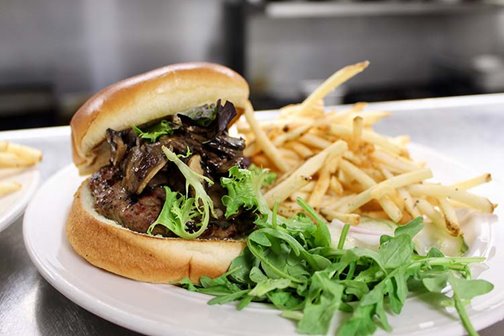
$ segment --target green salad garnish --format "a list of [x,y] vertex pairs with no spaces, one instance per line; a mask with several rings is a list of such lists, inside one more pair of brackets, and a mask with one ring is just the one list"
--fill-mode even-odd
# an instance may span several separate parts
[[233,261],[227,273],[217,278],[202,277],[197,285],[185,278],[181,284],[189,290],[215,296],[208,304],[220,304],[237,301],[237,309],[244,309],[251,301],[271,303],[282,312],[283,316],[297,322],[297,332],[304,334],[327,334],[337,311],[344,312],[343,322],[337,327],[336,335],[348,336],[373,334],[378,328],[392,331],[387,315],[400,313],[410,293],[435,293],[443,303],[453,305],[469,335],[478,335],[468,317],[465,307],[473,297],[491,292],[493,285],[487,281],[471,279],[470,264],[484,262],[484,257],[448,257],[434,247],[425,255],[420,255],[416,252],[412,239],[423,227],[422,217],[396,229],[393,236],[382,235],[378,251],[356,247],[349,249],[343,248],[350,226],[346,224],[339,237],[331,237],[327,223],[302,199],[296,200],[304,212],[289,219],[277,214],[276,205],[272,211],[266,207],[261,193],[256,188],[262,184],[254,181],[265,177],[253,175],[245,170],[233,168],[228,179],[222,180],[231,197],[224,202],[230,215],[236,212],[239,207],[254,208],[257,214],[256,229],[248,236],[247,245],[242,254]]

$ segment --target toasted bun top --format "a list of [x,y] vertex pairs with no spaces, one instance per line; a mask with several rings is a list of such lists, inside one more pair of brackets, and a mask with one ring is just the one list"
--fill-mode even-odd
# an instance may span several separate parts
[[71,121],[73,161],[78,168],[81,175],[92,173],[108,162],[108,151],[101,146],[105,139],[108,127],[117,131],[139,125],[199,106],[206,104],[214,103],[219,99],[233,103],[237,109],[243,109],[248,100],[249,92],[248,84],[241,76],[226,67],[215,64],[205,63],[183,63],[163,67],[110,85],[93,96],[76,112]]

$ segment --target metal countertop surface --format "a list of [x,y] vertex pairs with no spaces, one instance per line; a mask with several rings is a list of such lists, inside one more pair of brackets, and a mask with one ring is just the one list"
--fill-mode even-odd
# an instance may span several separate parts
[[[409,134],[413,142],[425,145],[460,162],[477,173],[490,172],[496,180],[504,181],[504,94],[428,99],[370,104],[370,109],[388,110],[393,114],[378,124],[375,130],[388,135]],[[10,226],[0,233],[0,335],[139,335],[107,321],[85,310],[66,298],[41,277],[30,260],[23,241],[21,216]],[[39,167],[42,184],[53,174],[63,167],[71,163],[70,139],[68,126],[51,128],[0,132],[0,140],[6,139],[36,147],[43,151],[45,157]],[[497,336],[503,334],[504,320],[481,331],[481,336]]]

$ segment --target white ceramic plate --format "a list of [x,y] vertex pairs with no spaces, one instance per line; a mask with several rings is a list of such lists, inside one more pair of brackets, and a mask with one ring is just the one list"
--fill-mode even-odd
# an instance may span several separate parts
[[22,213],[28,203],[35,192],[39,182],[39,171],[35,168],[30,168],[30,169],[22,171],[11,169],[4,169],[0,170],[0,181],[14,181],[19,183],[23,186],[21,189],[13,193],[0,197],[0,232],[5,229],[17,219]]
[[[290,335],[295,334],[295,323],[281,317],[279,312],[267,305],[253,304],[239,313],[233,305],[210,306],[205,303],[211,298],[202,294],[192,293],[175,286],[142,283],[120,277],[94,267],[75,254],[66,240],[64,226],[74,193],[81,180],[73,167],[67,167],[55,175],[40,189],[27,209],[24,219],[24,240],[31,258],[43,276],[58,290],[71,300],[93,313],[122,326],[142,333],[156,335]],[[401,315],[389,317],[395,335],[462,335],[464,332],[453,311],[440,308],[418,297],[409,298]],[[482,329],[504,318],[504,260],[504,247],[491,250],[491,257],[488,262],[489,268],[480,275],[494,284],[495,288],[491,294],[475,299],[469,309],[470,317],[477,329]],[[411,150],[417,158],[428,161],[438,179],[448,182],[473,176],[457,164],[430,150],[419,146],[412,146]],[[487,244],[504,239],[504,226],[493,223],[495,230],[485,230]],[[500,201],[496,197],[498,191],[504,189],[495,182],[481,192],[496,202]],[[490,225],[483,216],[481,226]],[[340,317],[336,316],[335,327]]]

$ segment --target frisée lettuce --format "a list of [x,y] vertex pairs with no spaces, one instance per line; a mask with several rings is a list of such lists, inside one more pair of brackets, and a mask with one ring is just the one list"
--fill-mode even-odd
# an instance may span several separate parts
[[265,169],[261,169],[253,166],[248,169],[244,169],[234,166],[229,171],[229,177],[221,178],[221,185],[227,189],[227,195],[222,197],[222,201],[226,208],[225,217],[228,218],[237,213],[242,207],[248,210],[255,209],[262,213],[267,213],[269,210],[268,206],[262,195],[261,191],[262,187],[269,185],[275,180],[276,176],[275,174]]
[[[167,147],[163,146],[162,149],[168,160],[174,163],[178,168],[184,177],[186,182],[186,195],[180,195],[179,193],[171,191],[169,187],[165,187],[166,199],[163,207],[156,221],[149,227],[148,232],[151,234],[156,225],[161,225],[166,227],[166,228],[182,238],[189,239],[194,239],[200,236],[205,231],[208,226],[211,214],[215,217],[213,204],[212,200],[205,190],[203,183],[213,184],[213,181],[206,177],[195,172],[180,159],[174,152],[170,151]],[[189,232],[187,226],[189,222],[200,227],[194,232]],[[189,197],[189,189],[192,188],[195,197]],[[201,219],[196,222],[192,220],[197,217]]]

